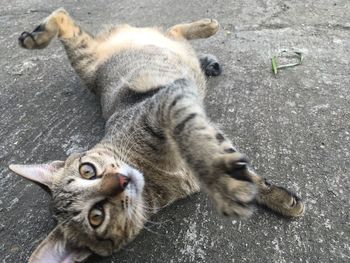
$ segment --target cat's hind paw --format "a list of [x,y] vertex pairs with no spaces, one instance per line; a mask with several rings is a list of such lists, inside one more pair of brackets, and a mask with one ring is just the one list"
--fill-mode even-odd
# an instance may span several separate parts
[[222,72],[222,68],[218,60],[214,55],[207,54],[199,56],[201,67],[203,71],[207,77],[214,77],[219,76]]
[[67,22],[71,20],[70,19],[68,13],[63,8],[59,8],[51,14],[31,32],[23,32],[18,39],[20,46],[27,49],[42,49],[48,46],[52,39],[58,34],[59,24],[62,32],[65,26],[69,28],[70,23]]
[[23,32],[18,39],[19,45],[24,48],[27,49],[42,49],[49,45],[50,42],[55,35],[55,33],[49,32],[44,30],[42,25],[40,25],[32,32]]
[[257,201],[261,204],[281,215],[289,217],[300,217],[304,215],[305,211],[305,205],[301,198],[292,192],[284,188],[279,186],[271,185],[267,184],[267,189],[266,187],[260,191]]
[[32,34],[28,32],[23,32],[18,39],[19,45],[24,48],[29,49],[34,49],[36,45],[35,40]]

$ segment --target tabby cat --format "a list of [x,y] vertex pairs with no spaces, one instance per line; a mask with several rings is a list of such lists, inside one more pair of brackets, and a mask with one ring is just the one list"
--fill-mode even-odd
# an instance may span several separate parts
[[202,189],[211,197],[220,214],[244,217],[251,216],[254,204],[263,205],[284,216],[297,217],[304,214],[304,204],[298,197],[284,188],[269,184],[249,167],[247,158],[236,150],[225,136],[207,117],[203,105],[207,76],[218,76],[221,72],[221,67],[213,55],[197,56],[187,40],[211,37],[218,31],[219,25],[216,20],[205,19],[190,23],[178,24],[165,31],[154,28],[137,28],[126,25],[112,27],[95,37],[81,29],[64,9],[57,9],[31,32],[23,32],[19,38],[19,44],[25,49],[43,49],[57,36],[64,46],[72,66],[89,89],[99,96],[106,125],[106,134],[100,142],[88,151],[70,155],[67,160],[35,165],[9,165],[12,171],[49,189],[52,196],[57,226],[31,255],[29,262],[82,262],[94,253],[106,256],[118,250],[135,238],[149,218],[161,208]]

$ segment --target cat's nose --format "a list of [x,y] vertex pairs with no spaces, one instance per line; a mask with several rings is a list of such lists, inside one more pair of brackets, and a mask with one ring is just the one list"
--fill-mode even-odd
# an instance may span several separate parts
[[122,189],[124,190],[126,188],[130,181],[130,178],[124,175],[120,174],[119,175],[119,183]]
[[118,173],[108,173],[103,176],[100,190],[103,195],[110,196],[114,196],[124,191],[130,181],[130,178],[122,174]]

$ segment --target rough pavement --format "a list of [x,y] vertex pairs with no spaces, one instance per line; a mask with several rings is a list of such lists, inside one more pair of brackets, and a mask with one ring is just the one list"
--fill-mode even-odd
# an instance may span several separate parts
[[[350,2],[346,0],[293,0],[287,1],[267,0],[205,1],[201,0],[179,1],[166,0],[68,1],[13,0],[0,2],[0,158],[1,162],[0,181],[0,259],[4,262],[25,262],[38,243],[55,225],[50,215],[48,195],[38,187],[10,173],[6,166],[11,163],[27,163],[63,159],[70,153],[89,148],[100,139],[103,133],[103,125],[97,99],[85,90],[69,65],[62,47],[56,41],[46,50],[29,52],[18,47],[17,38],[23,30],[30,30],[54,9],[63,6],[85,27],[95,34],[105,24],[126,22],[140,26],[153,25],[168,26],[184,21],[191,21],[205,17],[218,19],[221,24],[221,31],[211,39],[193,42],[198,51],[214,53],[221,59],[224,70],[222,77],[211,80],[207,100],[208,113],[230,136],[240,150],[249,156],[258,172],[276,183],[287,186],[303,196],[307,205],[306,215],[298,220],[286,220],[259,208],[251,219],[243,221],[218,216],[207,198],[202,194],[181,201],[165,209],[152,219],[140,236],[124,250],[108,258],[102,259],[97,257],[88,262],[321,262],[350,262],[349,194],[350,180],[350,70]],[[303,66],[282,70],[276,78],[271,74],[270,58],[285,49],[302,51],[306,56]]]

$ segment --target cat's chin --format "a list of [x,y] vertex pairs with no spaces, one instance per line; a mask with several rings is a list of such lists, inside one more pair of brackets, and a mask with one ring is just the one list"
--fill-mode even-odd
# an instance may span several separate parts
[[125,164],[122,168],[122,174],[126,175],[130,180],[130,181],[126,189],[129,193],[135,195],[135,197],[139,197],[142,193],[144,186],[145,182],[144,181],[144,177],[142,173],[138,170],[134,168],[129,165]]

